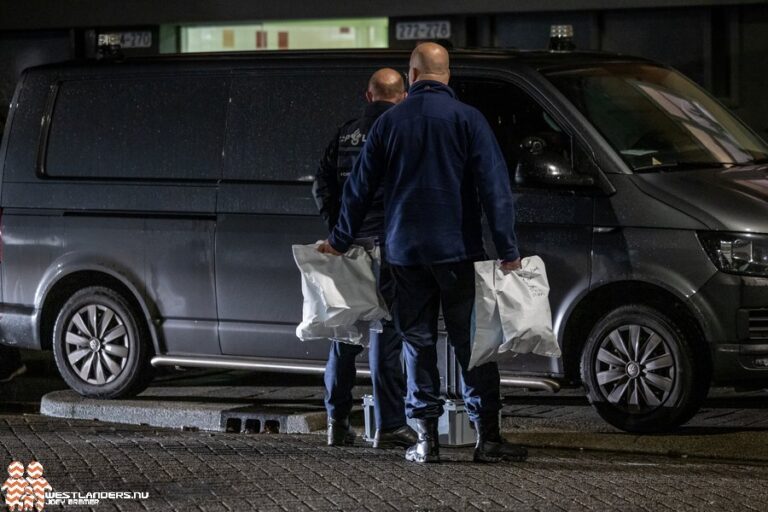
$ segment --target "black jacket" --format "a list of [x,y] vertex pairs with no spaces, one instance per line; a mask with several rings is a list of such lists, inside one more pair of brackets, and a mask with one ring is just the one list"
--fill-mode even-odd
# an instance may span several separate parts
[[[392,107],[393,103],[381,101],[368,104],[362,117],[343,124],[327,147],[317,170],[312,192],[319,211],[330,232],[336,224],[339,216],[344,185],[365,142],[369,130],[379,116]],[[360,238],[373,236],[382,237],[384,230],[384,215],[383,190],[379,189],[376,194],[372,204],[356,236]]]

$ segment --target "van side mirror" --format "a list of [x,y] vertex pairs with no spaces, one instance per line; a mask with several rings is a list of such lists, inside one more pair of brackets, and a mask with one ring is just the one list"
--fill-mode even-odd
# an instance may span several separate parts
[[534,136],[525,138],[521,143],[519,160],[515,172],[515,183],[519,186],[542,186],[579,188],[595,186],[595,180],[590,176],[578,174],[574,171],[570,162],[561,152],[549,148],[545,140],[539,137]]

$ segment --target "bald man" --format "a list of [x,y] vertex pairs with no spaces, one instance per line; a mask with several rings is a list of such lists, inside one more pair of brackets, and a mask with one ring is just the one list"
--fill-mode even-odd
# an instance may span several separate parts
[[486,259],[482,237],[481,206],[486,213],[503,269],[509,271],[520,267],[515,231],[514,204],[507,167],[492,130],[481,112],[458,101],[448,84],[450,76],[448,52],[437,43],[419,44],[411,54],[409,77],[411,84],[407,99],[378,119],[371,132],[345,188],[340,218],[328,241],[318,249],[335,255],[347,251],[378,190],[383,183],[386,209],[386,254],[395,279],[397,293],[395,311],[396,322],[405,339],[408,384],[407,415],[416,420],[419,441],[406,451],[406,460],[417,462],[439,462],[438,419],[443,412],[436,352],[439,314],[441,307],[449,338],[462,369],[464,403],[477,431],[475,462],[520,461],[528,457],[526,448],[504,442],[499,430],[500,392],[499,371],[494,362],[469,370],[471,323],[474,300],[474,262]]
[[[313,191],[318,208],[329,230],[333,229],[338,219],[344,184],[365,141],[368,131],[380,115],[404,99],[406,95],[403,77],[394,69],[384,68],[375,72],[369,79],[366,98],[369,103],[360,118],[343,124],[328,146],[317,170]],[[377,429],[373,442],[375,448],[406,447],[416,441],[416,434],[406,423],[404,403],[405,386],[401,362],[402,340],[392,322],[383,322],[383,332],[371,338],[369,360],[375,400],[374,410]],[[328,445],[353,445],[355,435],[350,428],[348,418],[352,405],[352,390],[356,374],[356,359],[364,347],[332,341],[325,374],[326,393],[325,400],[328,417]],[[359,244],[371,246],[383,240],[384,226],[383,191],[373,197],[371,208],[355,232]],[[380,270],[380,288],[382,295],[390,308],[394,297],[394,283],[387,265],[383,264]]]

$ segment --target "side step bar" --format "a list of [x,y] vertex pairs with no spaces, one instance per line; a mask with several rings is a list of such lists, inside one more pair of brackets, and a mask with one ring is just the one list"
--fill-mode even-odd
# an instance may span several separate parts
[[309,374],[322,374],[326,371],[324,365],[313,362],[305,362],[293,360],[263,359],[259,358],[216,356],[154,356],[151,361],[152,366],[173,366],[237,370],[253,370],[277,372]]
[[[326,371],[324,363],[318,362],[305,362],[292,360],[267,359],[231,356],[154,356],[151,361],[152,366],[176,366],[198,368],[206,368],[236,370],[247,370],[307,374],[322,374]],[[500,380],[502,386],[525,388],[553,392],[560,391],[560,383],[554,379],[533,377],[520,377],[502,376]],[[358,368],[357,372],[359,376],[370,376],[370,371],[366,368]]]
[[561,388],[560,383],[556,380],[547,378],[531,377],[508,377],[502,376],[500,380],[502,386],[524,388],[543,391],[553,392],[558,392]]

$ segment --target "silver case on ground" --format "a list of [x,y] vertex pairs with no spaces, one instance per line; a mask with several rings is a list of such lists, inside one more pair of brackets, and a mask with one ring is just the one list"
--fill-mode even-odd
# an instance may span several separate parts
[[[438,421],[439,443],[444,446],[467,446],[475,444],[475,431],[465,408],[462,400],[447,399],[444,406],[444,412]],[[363,407],[365,427],[363,437],[368,442],[373,442],[376,429],[374,410],[374,397],[370,395],[363,395]],[[408,419],[410,427],[415,428],[414,420]]]

